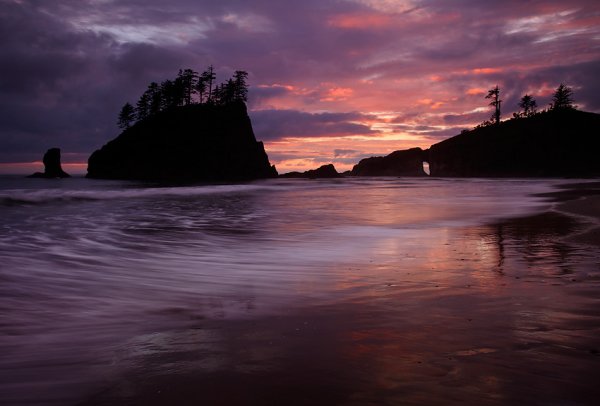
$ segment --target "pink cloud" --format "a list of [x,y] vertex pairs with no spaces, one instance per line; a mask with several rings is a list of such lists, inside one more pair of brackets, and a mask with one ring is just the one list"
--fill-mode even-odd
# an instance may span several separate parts
[[324,97],[319,100],[329,102],[334,102],[346,100],[354,94],[354,89],[347,87],[335,87],[327,89]]
[[487,91],[486,89],[480,88],[474,87],[476,88],[471,88],[467,89],[466,94],[469,95],[482,95],[486,93]]
[[476,75],[485,74],[485,75],[496,74],[502,72],[502,69],[500,68],[491,68],[487,67],[489,68],[476,68],[471,70],[472,73]]

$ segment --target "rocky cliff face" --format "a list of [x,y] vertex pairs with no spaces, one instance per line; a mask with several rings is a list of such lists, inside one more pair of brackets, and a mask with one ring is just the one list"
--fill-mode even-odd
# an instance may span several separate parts
[[44,169],[44,173],[37,172],[29,176],[33,178],[66,178],[71,176],[63,171],[61,164],[61,153],[59,148],[51,148],[45,153],[43,157]]
[[434,145],[426,152],[427,156],[425,160],[429,162],[431,176],[454,177],[588,177],[600,175],[600,160],[597,155],[600,148],[600,115],[574,110],[546,112],[529,118],[505,121],[496,126],[491,126],[468,131]]
[[384,157],[374,157],[363,159],[356,165],[352,168],[351,175],[356,176],[427,176],[423,168],[423,163],[425,159],[424,151],[420,148],[411,148],[413,149],[396,151]]
[[248,114],[244,103],[238,102],[226,106],[190,105],[163,111],[128,128],[116,138],[94,152],[89,158],[87,178],[152,180],[167,181],[235,181],[274,177],[278,173],[270,164],[262,142],[256,141]]

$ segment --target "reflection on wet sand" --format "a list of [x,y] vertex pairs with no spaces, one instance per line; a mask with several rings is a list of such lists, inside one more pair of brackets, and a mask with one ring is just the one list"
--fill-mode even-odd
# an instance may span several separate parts
[[505,272],[506,245],[511,244],[510,248],[515,251],[512,256],[524,261],[527,269],[535,266],[535,273],[539,274],[545,270],[552,272],[557,265],[563,273],[571,273],[569,266],[569,257],[580,253],[581,249],[565,243],[562,238],[583,229],[584,225],[572,217],[554,212],[546,212],[546,213],[503,221],[490,226],[491,230],[484,230],[482,237],[488,244],[497,245],[498,267],[499,272]]
[[600,394],[594,375],[600,365],[600,314],[598,310],[598,253],[581,245],[563,242],[562,237],[586,227],[581,221],[553,211],[538,215],[504,221],[487,226],[445,230],[434,243],[417,250],[391,237],[379,243],[375,261],[358,266],[347,265],[328,271],[342,276],[336,289],[340,295],[328,301],[286,309],[282,314],[248,320],[205,320],[191,323],[188,330],[142,336],[124,346],[119,363],[126,367],[116,386],[89,399],[88,405],[121,403],[144,404],[200,404],[223,405],[246,404],[330,405],[401,404],[405,405],[468,404],[488,405],[537,404],[593,404]]

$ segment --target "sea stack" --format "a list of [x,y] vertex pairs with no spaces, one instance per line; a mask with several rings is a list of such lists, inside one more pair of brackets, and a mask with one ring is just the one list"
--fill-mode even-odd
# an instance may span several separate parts
[[600,149],[600,114],[580,111],[573,109],[544,111],[531,117],[504,121],[496,125],[487,126],[468,131],[433,145],[426,152],[426,160],[430,166],[431,176],[438,177],[593,177],[600,176],[600,161],[597,154]]
[[43,158],[44,168],[44,172],[36,172],[28,177],[35,178],[66,178],[71,176],[62,170],[61,163],[61,153],[59,148],[51,148],[45,153]]
[[358,164],[354,166],[351,172],[351,176],[425,176],[427,175],[423,168],[424,156],[424,151],[420,148],[412,148],[412,149],[396,151],[384,157],[373,157],[362,159]]
[[321,167],[303,172],[290,172],[279,176],[285,178],[307,178],[311,179],[324,178],[338,178],[343,176],[338,173],[333,164],[329,164],[323,165]]
[[270,164],[262,142],[258,142],[255,137],[245,103],[238,101],[226,105],[194,104],[167,109],[138,122],[126,129],[115,139],[109,142],[91,155],[88,161],[88,178],[123,179],[176,182],[201,181],[240,181],[276,177],[278,172]]

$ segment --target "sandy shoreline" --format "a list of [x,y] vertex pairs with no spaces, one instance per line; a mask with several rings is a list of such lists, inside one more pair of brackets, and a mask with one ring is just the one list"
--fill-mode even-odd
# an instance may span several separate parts
[[[361,268],[360,275],[378,275],[372,282],[354,287],[365,292],[332,303],[285,309],[281,314],[244,320],[199,320],[187,331],[166,332],[169,352],[140,357],[129,372],[111,386],[80,404],[87,406],[122,404],[140,405],[187,404],[284,404],[296,405],[319,404],[470,404],[493,405],[526,404],[593,404],[599,393],[593,377],[598,364],[597,315],[595,303],[597,280],[583,258],[589,244],[599,246],[600,182],[564,184],[557,191],[544,194],[553,207],[523,218],[511,218],[497,224],[479,226],[460,231],[448,242],[448,252],[440,254],[424,269],[398,261],[388,274],[380,263]],[[219,337],[207,344],[207,337]]]
[[600,182],[589,182],[587,183],[578,183],[561,185],[558,191],[540,195],[549,198],[557,204],[553,207],[553,211],[571,216],[586,224],[585,229],[565,236],[565,241],[569,242],[593,245],[600,248]]
[[[2,404],[109,405],[370,405],[380,404],[431,405],[596,404],[600,393],[595,377],[600,361],[600,253],[599,246],[600,181],[559,179],[414,181],[401,179],[375,179],[332,188],[330,183],[308,183],[299,188],[284,184],[267,193],[261,188],[234,194],[185,188],[185,197],[170,193],[145,196],[145,190],[109,186],[103,189],[68,189],[57,195],[47,192],[52,202],[6,206],[5,230],[20,230],[6,237],[3,254],[3,315],[6,319],[2,361]],[[100,196],[95,200],[79,199],[91,194]]]

